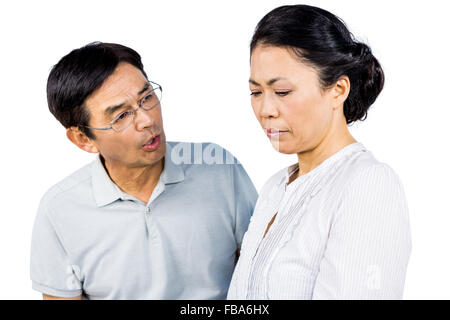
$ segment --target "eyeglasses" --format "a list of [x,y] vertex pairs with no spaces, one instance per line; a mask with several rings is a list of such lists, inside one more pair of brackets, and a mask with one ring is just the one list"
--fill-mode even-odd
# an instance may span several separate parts
[[139,108],[141,108],[146,111],[149,111],[159,105],[162,98],[162,87],[158,84],[149,80],[149,84],[151,84],[152,89],[141,99],[137,108],[133,110],[130,110],[122,112],[113,119],[108,127],[98,128],[87,126],[83,126],[90,129],[99,130],[108,130],[112,129],[117,132],[123,131],[125,129],[132,123],[133,123],[137,112]]

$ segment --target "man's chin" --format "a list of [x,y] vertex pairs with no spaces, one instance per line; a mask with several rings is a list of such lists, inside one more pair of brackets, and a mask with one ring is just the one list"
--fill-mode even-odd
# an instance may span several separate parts
[[152,152],[146,152],[145,155],[145,162],[147,165],[151,165],[155,164],[159,161],[164,158],[166,151],[166,147],[165,140],[158,148]]

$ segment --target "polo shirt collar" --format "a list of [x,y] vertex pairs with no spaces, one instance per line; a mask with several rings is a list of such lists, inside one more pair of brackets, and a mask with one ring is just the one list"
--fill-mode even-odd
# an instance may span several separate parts
[[165,184],[177,183],[183,181],[185,178],[184,172],[182,164],[175,164],[172,160],[172,148],[170,144],[166,142],[166,149],[164,167],[162,174],[164,180],[163,180]]
[[[119,199],[129,199],[130,197],[119,188],[110,178],[102,163],[100,153],[92,165],[92,183],[93,193],[97,206],[104,206],[113,202]],[[165,184],[177,183],[184,180],[184,171],[182,165],[174,164],[171,158],[172,149],[169,143],[166,142],[166,151],[164,159],[164,168],[159,179]]]

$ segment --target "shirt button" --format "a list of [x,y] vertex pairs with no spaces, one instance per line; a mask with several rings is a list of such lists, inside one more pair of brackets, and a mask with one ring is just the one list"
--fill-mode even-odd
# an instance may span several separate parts
[[150,207],[146,207],[146,212],[148,213],[152,212],[151,211]]

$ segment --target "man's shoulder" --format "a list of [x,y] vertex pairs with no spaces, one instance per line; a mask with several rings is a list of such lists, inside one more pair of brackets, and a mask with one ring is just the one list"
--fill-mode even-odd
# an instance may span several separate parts
[[239,162],[230,151],[218,144],[213,142],[190,142],[168,141],[170,148],[170,154],[168,155],[173,163],[179,165],[191,166],[194,165],[200,165],[205,168],[214,165],[240,164]]
[[167,143],[170,145],[170,154],[165,154],[170,157],[170,161],[174,164],[182,167],[188,182],[196,184],[207,185],[214,183],[215,187],[224,186],[229,186],[238,177],[246,176],[246,172],[242,165],[232,153],[225,148],[218,144],[213,142],[177,142],[171,141]]
[[59,199],[67,197],[67,196],[71,198],[71,193],[75,193],[72,196],[76,196],[78,188],[80,187],[84,188],[91,183],[92,170],[92,166],[93,162],[92,162],[85,165],[53,185],[45,192],[41,199],[41,203],[47,205],[58,200]]

